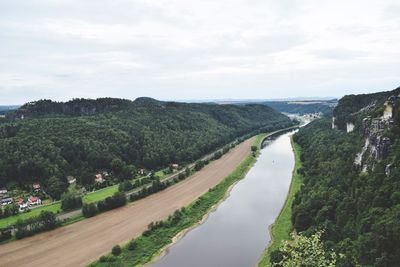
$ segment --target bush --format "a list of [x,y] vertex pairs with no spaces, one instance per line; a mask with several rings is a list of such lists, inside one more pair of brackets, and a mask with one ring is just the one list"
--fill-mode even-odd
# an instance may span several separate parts
[[12,233],[11,229],[1,229],[0,232],[0,242],[3,241],[11,239],[12,235]]
[[118,188],[120,192],[126,192],[132,190],[134,188],[131,182],[127,180],[124,181],[120,183]]
[[64,211],[68,211],[77,209],[81,207],[82,207],[82,200],[81,196],[75,194],[69,193],[65,193],[67,194],[63,194],[61,198],[61,209]]
[[204,162],[201,160],[199,161],[197,161],[194,168],[195,168],[196,172],[197,171],[201,170],[204,166]]
[[98,202],[97,207],[100,212],[101,212],[117,208],[118,207],[120,207],[126,204],[126,199],[125,194],[120,192],[116,192],[113,196],[109,197],[108,197],[104,200]]
[[101,256],[99,260],[101,262],[114,262],[116,260],[114,256],[112,255],[103,255],[105,256]]
[[31,236],[37,233],[54,229],[57,225],[56,217],[54,213],[47,211],[41,211],[40,215],[36,217],[32,217],[25,220],[20,219],[16,222],[15,226],[17,231],[16,234],[16,238],[19,239],[29,236]]
[[112,254],[115,256],[117,256],[121,254],[122,250],[120,246],[118,245],[117,245],[113,247],[112,250]]
[[83,216],[87,218],[95,216],[98,212],[98,210],[96,204],[92,203],[88,204],[84,203],[83,206],[82,210]]
[[128,250],[132,250],[131,251],[136,249],[137,245],[137,243],[135,239],[133,239],[128,243],[127,248]]

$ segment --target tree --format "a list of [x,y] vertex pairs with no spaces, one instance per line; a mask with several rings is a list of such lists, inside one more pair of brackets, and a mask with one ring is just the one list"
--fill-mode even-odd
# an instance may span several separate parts
[[124,192],[129,191],[134,188],[133,187],[133,186],[131,182],[127,180],[124,181],[120,183],[118,188],[120,192]]
[[256,152],[258,149],[258,147],[254,145],[251,146],[251,151],[254,152]]
[[119,256],[121,254],[122,250],[120,246],[119,245],[115,245],[112,249],[112,254],[115,256]]
[[307,267],[332,267],[336,266],[337,256],[335,252],[326,252],[324,249],[324,245],[321,239],[322,230],[318,232],[309,237],[302,235],[292,235],[293,240],[289,241],[284,241],[283,245],[280,249],[281,254],[277,258],[275,255],[274,259],[283,258],[280,262],[272,262],[273,266],[280,267],[294,267],[298,266]]
[[66,184],[58,178],[54,176],[52,176],[49,180],[47,190],[50,196],[54,199],[60,199],[60,198],[62,194],[66,189]]
[[90,203],[88,204],[84,203],[82,209],[83,216],[87,218],[95,216],[98,212],[98,211],[97,207],[95,203]]
[[66,193],[62,195],[61,200],[61,208],[63,211],[67,211],[77,209],[81,207],[82,207],[82,200],[81,196],[76,194],[70,193]]

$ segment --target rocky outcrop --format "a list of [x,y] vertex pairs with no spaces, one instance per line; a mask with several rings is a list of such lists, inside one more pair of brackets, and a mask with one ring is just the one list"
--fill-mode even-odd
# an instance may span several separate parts
[[[368,165],[373,168],[375,162],[386,158],[388,155],[393,144],[394,140],[392,140],[387,136],[385,136],[385,132],[390,129],[394,123],[393,116],[393,111],[395,107],[396,103],[399,97],[394,95],[388,98],[384,103],[384,111],[382,117],[373,118],[369,116],[362,120],[362,133],[365,140],[364,146],[361,150],[356,156],[354,161],[355,165],[362,166],[362,170],[365,171],[368,169]],[[390,173],[390,165],[385,172]]]

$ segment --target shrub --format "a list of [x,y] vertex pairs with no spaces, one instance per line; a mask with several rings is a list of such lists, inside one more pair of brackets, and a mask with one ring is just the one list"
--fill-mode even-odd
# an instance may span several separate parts
[[61,198],[61,209],[64,211],[68,211],[77,209],[81,207],[82,207],[82,200],[81,196],[75,194],[69,193],[65,193],[67,194],[63,194]]
[[117,208],[118,207],[120,207],[126,204],[126,198],[125,194],[120,192],[115,192],[112,197],[108,197],[104,200],[98,202],[97,207],[100,212],[101,212]]
[[134,239],[133,239],[128,243],[127,248],[129,250],[135,250],[137,246],[136,240]]
[[131,182],[127,180],[124,181],[120,183],[118,188],[120,192],[126,192],[132,190],[134,188]]
[[204,163],[201,159],[199,162],[198,160],[195,164],[195,167],[194,167],[196,171],[197,171],[201,170],[204,166]]
[[87,218],[95,216],[98,212],[98,210],[96,204],[92,203],[86,204],[86,202],[83,206],[82,210],[83,216]]
[[56,228],[57,224],[56,218],[54,213],[47,211],[41,211],[40,215],[36,217],[32,217],[25,220],[20,219],[16,222],[15,227],[17,231],[16,234],[16,238],[19,239],[29,236],[33,235],[40,232],[51,230],[55,228]]
[[112,250],[112,254],[115,256],[117,256],[121,254],[122,250],[120,246],[118,245],[117,245],[113,247]]
[[11,229],[1,229],[0,232],[0,242],[3,241],[10,239],[11,239],[12,235]]

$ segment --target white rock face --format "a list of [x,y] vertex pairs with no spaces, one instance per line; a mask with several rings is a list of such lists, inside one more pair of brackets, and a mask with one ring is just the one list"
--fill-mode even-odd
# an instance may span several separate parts
[[366,152],[369,146],[369,139],[367,138],[363,147],[360,153],[357,153],[356,157],[354,161],[354,164],[360,166],[361,166],[364,153]]
[[332,129],[335,129],[335,117],[332,117]]
[[355,127],[353,123],[346,123],[346,129],[347,133],[349,133],[353,131],[354,131],[354,127]]
[[386,120],[391,119],[393,115],[393,107],[390,103],[386,102],[385,102],[384,106],[385,110],[384,108],[384,113],[382,118]]

